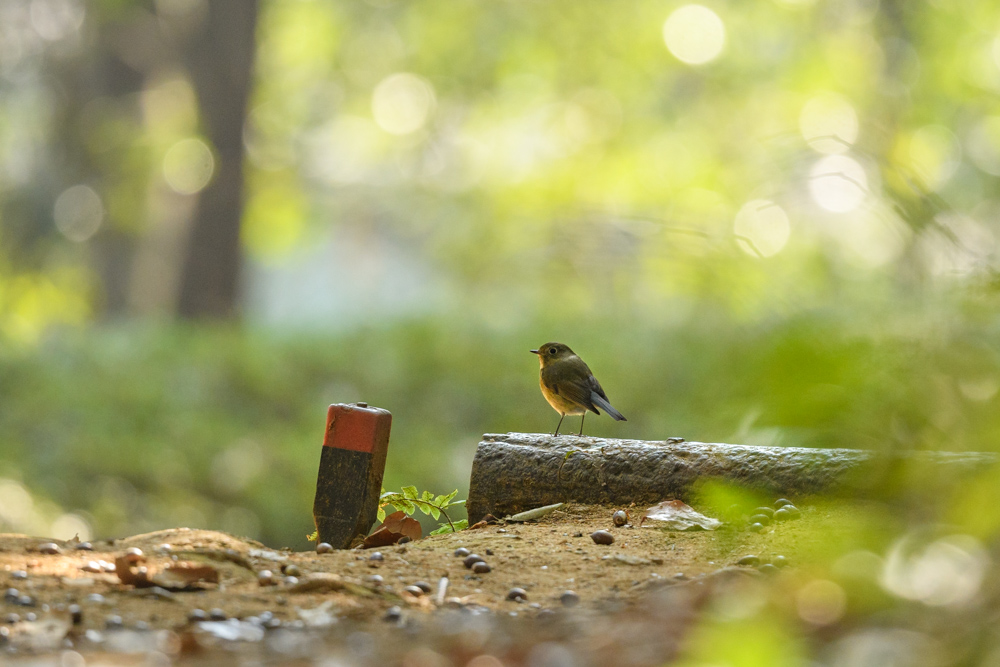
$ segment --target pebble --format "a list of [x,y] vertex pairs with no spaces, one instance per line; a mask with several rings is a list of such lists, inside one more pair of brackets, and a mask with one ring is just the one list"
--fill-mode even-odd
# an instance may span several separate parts
[[626,512],[622,510],[618,510],[613,513],[612,520],[615,526],[620,527],[626,525],[628,522],[628,517]]
[[488,548],[488,549],[485,550],[485,554],[488,556],[494,555],[494,554],[493,550]]
[[17,624],[20,620],[20,616],[15,613],[8,613],[4,619],[4,623],[9,624]]
[[99,604],[104,604],[105,600],[104,596],[98,593],[93,593],[87,596],[86,601]]
[[469,549],[463,547],[459,547],[454,552],[454,556],[463,558],[467,556],[471,553]]
[[759,523],[766,526],[773,522],[770,516],[763,514],[756,514],[751,516],[748,522],[752,524],[753,523]]
[[470,554],[464,559],[463,564],[467,569],[471,569],[475,563],[484,561],[483,557],[482,557],[477,554]]
[[506,595],[506,600],[516,601],[520,602],[527,601],[527,593],[524,589],[515,587],[509,590]]
[[259,586],[271,586],[275,584],[274,576],[272,571],[268,570],[261,570],[257,576]]
[[37,616],[34,612],[29,612],[24,615],[24,620],[28,622],[32,622],[36,621],[38,617]]
[[772,564],[780,568],[788,566],[789,562],[787,558],[783,555],[778,555],[771,560]]
[[791,505],[780,508],[776,513],[774,517],[775,521],[782,522],[799,518],[801,514],[798,509]]
[[741,558],[737,561],[737,565],[750,566],[755,567],[760,564],[760,558],[755,555],[748,555]]
[[407,593],[415,597],[421,597],[424,595],[424,591],[420,587],[413,585],[407,586],[402,590]]
[[149,624],[145,621],[139,620],[134,625],[134,629],[137,631],[145,631],[149,630]]
[[474,563],[472,569],[474,573],[479,574],[487,573],[491,571],[491,567],[487,563],[483,561],[478,562]]
[[70,613],[73,625],[81,625],[83,618],[82,607],[77,604],[71,604],[68,608],[68,612]]
[[74,548],[81,551],[93,551],[93,546],[91,542],[85,542],[87,541],[76,544]]
[[103,571],[103,569],[99,562],[95,561],[90,561],[85,565],[80,567],[82,570],[91,573],[99,573]]
[[779,568],[772,564],[763,564],[758,567],[758,571],[764,574],[770,575],[778,572]]
[[264,626],[269,629],[273,629],[281,627],[282,623],[280,619],[272,617],[267,620],[263,622]]
[[16,603],[16,602],[20,596],[20,591],[15,588],[8,588],[5,593],[4,596],[5,601],[11,603]]
[[782,498],[775,501],[773,505],[777,510],[784,506],[794,504],[790,500]]
[[189,622],[195,622],[206,621],[208,618],[208,614],[202,609],[197,608],[193,609],[189,612],[187,617]]
[[758,533],[764,530],[764,525],[760,523],[753,523],[749,526],[749,530],[753,532]]
[[382,553],[376,551],[369,556],[369,560],[372,561],[383,561],[384,557]]
[[136,563],[143,560],[143,553],[141,549],[135,547],[131,547],[125,551],[124,555],[125,559],[129,563]]
[[316,554],[325,554],[333,552],[333,548],[331,544],[324,542],[322,542],[316,545]]
[[579,604],[580,600],[579,595],[575,592],[571,590],[566,590],[560,596],[560,601],[564,607],[573,607]]
[[11,573],[12,578],[16,580],[22,580],[27,579],[27,575],[26,571],[22,570],[18,570]]
[[609,545],[614,543],[614,536],[610,532],[603,530],[599,530],[592,533],[591,537],[594,543],[601,545]]
[[121,629],[124,625],[122,617],[118,615],[114,615],[106,617],[105,624],[106,629]]
[[404,536],[399,539],[396,544],[398,545],[402,545],[410,542],[411,538],[408,536]]
[[382,585],[383,581],[383,577],[380,575],[372,575],[367,578],[367,581],[376,586]]
[[297,565],[291,564],[287,564],[282,568],[282,572],[287,576],[296,577],[301,576],[301,572]]
[[286,576],[283,580],[283,584],[286,586],[293,586],[299,583],[298,577],[294,576]]
[[398,606],[391,606],[386,612],[384,616],[384,620],[390,622],[399,622],[402,618],[402,609]]
[[47,555],[56,555],[61,553],[61,549],[56,543],[52,542],[48,542],[40,545],[39,544],[38,551]]
[[268,610],[266,610],[257,616],[258,619],[261,624],[265,624],[274,618],[274,613]]
[[575,533],[574,533],[573,537],[578,538],[584,537],[582,532],[577,532]]
[[36,603],[35,599],[28,595],[22,595],[18,598],[17,603],[18,605],[28,607],[35,607]]
[[754,508],[753,513],[756,514],[763,514],[769,517],[769,518],[773,517],[775,510],[769,507],[763,506]]
[[213,621],[225,621],[228,617],[226,613],[220,608],[214,608],[209,611],[209,619]]
[[427,582],[423,581],[416,581],[413,585],[420,589],[424,593],[431,593],[433,589],[431,585]]

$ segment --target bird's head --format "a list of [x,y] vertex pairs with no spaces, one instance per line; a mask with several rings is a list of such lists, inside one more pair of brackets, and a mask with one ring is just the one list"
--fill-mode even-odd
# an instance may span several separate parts
[[530,350],[532,353],[538,355],[541,367],[544,367],[550,363],[576,355],[567,345],[556,342],[549,342],[534,350]]

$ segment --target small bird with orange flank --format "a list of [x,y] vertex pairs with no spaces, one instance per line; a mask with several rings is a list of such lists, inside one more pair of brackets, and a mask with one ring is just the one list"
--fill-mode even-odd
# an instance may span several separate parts
[[566,415],[582,415],[579,435],[582,435],[583,423],[588,410],[600,415],[599,408],[605,410],[615,421],[627,421],[625,417],[611,405],[603,389],[585,362],[563,343],[550,342],[530,352],[538,356],[540,364],[540,386],[543,395],[552,408],[562,416],[553,435],[558,435],[562,422]]

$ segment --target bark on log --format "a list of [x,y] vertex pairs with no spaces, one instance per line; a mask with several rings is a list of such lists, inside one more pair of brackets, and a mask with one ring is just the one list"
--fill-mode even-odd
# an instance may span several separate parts
[[687,500],[699,482],[716,479],[777,496],[850,493],[872,495],[902,475],[922,475],[921,479],[941,481],[996,465],[1000,459],[995,453],[917,452],[891,455],[869,450],[766,447],[713,443],[627,440],[541,434],[485,434],[474,457],[467,505],[471,523],[489,513],[499,517],[558,502],[625,505],[632,503],[653,503],[672,498]]

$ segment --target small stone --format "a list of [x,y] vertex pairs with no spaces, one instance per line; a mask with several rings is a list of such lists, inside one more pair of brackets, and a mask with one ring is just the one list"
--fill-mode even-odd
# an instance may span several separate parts
[[414,597],[422,597],[424,593],[422,589],[414,585],[404,587],[404,592]]
[[61,549],[56,543],[52,542],[47,542],[39,545],[38,550],[40,553],[48,555],[56,555],[61,553]]
[[463,564],[467,569],[471,569],[475,563],[484,561],[484,558],[476,554],[470,554],[464,559]]
[[166,543],[155,546],[155,551],[163,554],[167,554],[171,553],[173,549],[172,545]]
[[603,530],[599,530],[591,533],[591,537],[594,543],[601,545],[609,545],[614,543],[614,536],[610,532]]
[[783,498],[776,500],[773,504],[775,509],[779,509],[787,505],[791,505],[793,504],[790,500]]
[[83,615],[81,606],[77,604],[71,604],[68,608],[68,612],[70,613],[73,625],[79,625],[82,623]]
[[30,623],[36,621],[38,617],[34,612],[29,612],[24,615],[24,620]]
[[491,567],[484,561],[481,561],[474,563],[472,569],[474,573],[478,574],[482,574],[487,573],[491,571]]
[[8,588],[5,592],[4,597],[5,601],[11,603],[16,603],[20,596],[20,591],[15,588]]
[[18,598],[17,603],[18,605],[28,607],[32,607],[36,606],[36,600],[30,596],[25,594],[23,594]]
[[786,508],[791,506],[786,506],[775,512],[774,520],[777,522],[782,522],[790,520],[797,518],[793,513]]
[[419,588],[424,593],[431,593],[433,589],[431,585],[427,582],[423,581],[416,581],[413,585]]
[[8,613],[4,618],[4,623],[9,624],[17,624],[20,620],[20,616],[15,613]]
[[760,564],[760,558],[755,555],[748,555],[741,558],[737,561],[737,565],[748,566],[755,567]]
[[782,568],[788,566],[789,562],[787,558],[783,555],[779,555],[771,559],[771,563],[777,567]]
[[259,586],[271,586],[276,583],[274,577],[272,570],[261,570],[257,576]]
[[377,551],[372,553],[369,557],[370,562],[371,561],[384,561],[384,557],[382,553]]
[[264,626],[269,629],[275,629],[281,627],[282,623],[280,619],[271,617],[268,621],[264,621]]
[[770,516],[762,514],[756,514],[751,516],[747,523],[759,523],[765,526],[772,524],[772,519]]
[[93,546],[91,542],[85,542],[87,541],[76,544],[74,548],[81,551],[93,551]]
[[776,512],[776,518],[778,512],[786,513],[785,520],[793,520],[801,518],[801,512],[798,508],[793,505],[787,505],[782,508]]
[[527,593],[523,588],[514,587],[509,590],[506,595],[506,599],[511,601],[515,601],[522,602],[527,601]]
[[265,624],[274,618],[274,613],[268,610],[265,610],[258,615],[258,619],[261,624]]
[[93,593],[87,596],[86,601],[97,604],[104,604],[105,600],[104,596],[98,593]]
[[581,538],[583,537],[583,533],[578,531],[579,532],[574,533],[573,537],[577,538]]
[[758,571],[762,573],[767,575],[771,575],[776,573],[780,570],[777,566],[767,563],[769,564],[763,564],[758,567]]
[[296,577],[301,576],[301,572],[299,568],[294,564],[287,564],[282,567],[282,572],[287,576],[291,576]]
[[143,560],[143,553],[141,549],[135,547],[131,547],[125,551],[124,556],[127,562],[132,563],[136,563]]
[[571,590],[566,590],[560,596],[560,601],[564,607],[573,607],[579,604],[580,599],[578,594]]
[[12,579],[19,580],[23,580],[27,579],[27,575],[26,571],[22,570],[17,570],[11,573]]
[[386,612],[384,616],[384,620],[388,622],[397,623],[401,620],[403,615],[400,606],[391,606]]
[[334,550],[331,544],[324,542],[322,542],[316,545],[316,554],[323,554],[332,553]]
[[295,576],[286,576],[282,583],[286,586],[293,586],[299,583],[299,578]]
[[488,556],[490,556],[494,555],[494,554],[493,550],[488,548],[488,549],[485,550],[485,554]]
[[105,623],[105,627],[109,630],[120,629],[124,627],[124,623],[122,617],[118,615],[111,615],[106,618]]
[[775,510],[770,507],[762,506],[753,509],[753,514],[762,514],[768,516],[769,518],[773,517]]
[[764,530],[764,525],[760,523],[753,523],[749,526],[749,530],[752,532],[758,533]]
[[145,621],[140,620],[135,623],[133,627],[137,631],[145,631],[149,630],[149,624]]
[[398,545],[402,545],[411,542],[411,538],[408,536],[404,536],[399,539],[396,544]]
[[383,576],[375,574],[377,575],[372,575],[367,578],[368,582],[376,586],[380,586],[383,582]]
[[220,608],[214,608],[209,611],[209,619],[213,621],[225,621],[228,617],[226,613]]
[[208,614],[202,609],[197,608],[193,609],[189,612],[187,617],[189,622],[199,622],[208,620]]
[[622,510],[618,510],[613,513],[612,518],[613,524],[618,527],[625,526],[628,522],[628,517],[626,512]]
[[469,549],[462,547],[455,549],[453,554],[455,557],[459,557],[463,558],[467,556],[471,553]]

